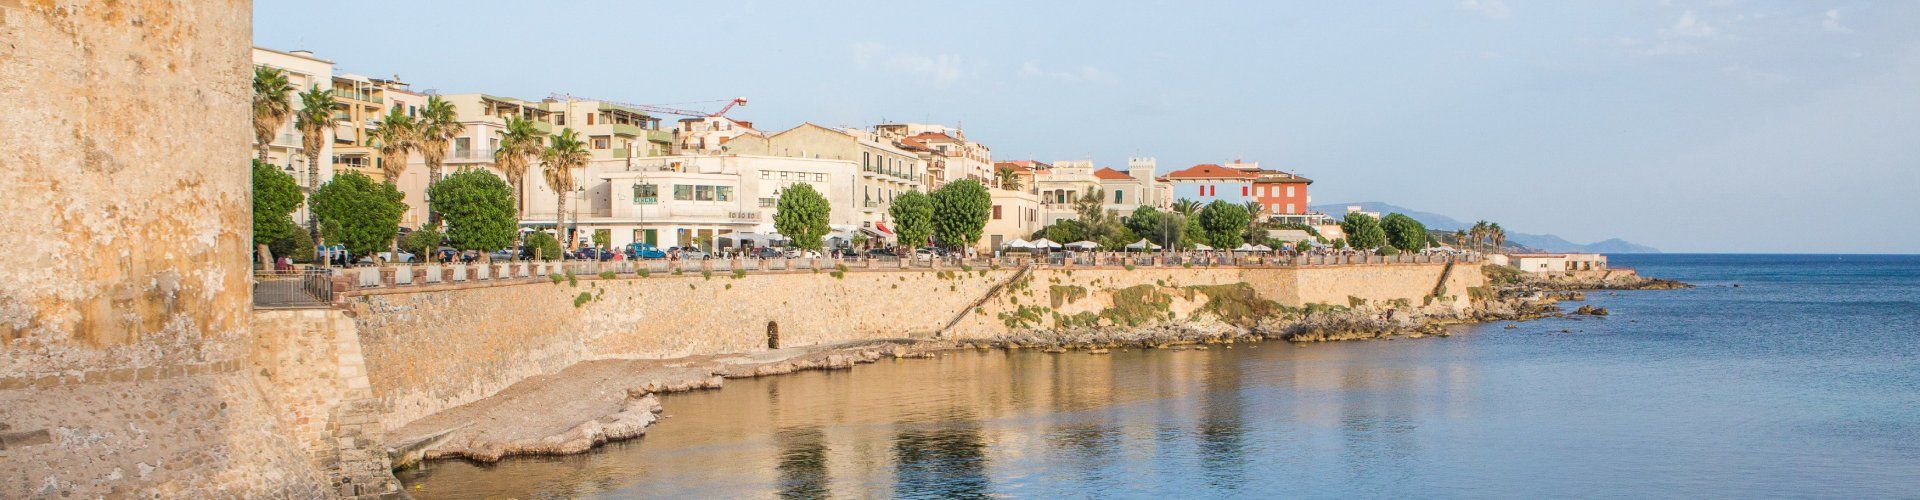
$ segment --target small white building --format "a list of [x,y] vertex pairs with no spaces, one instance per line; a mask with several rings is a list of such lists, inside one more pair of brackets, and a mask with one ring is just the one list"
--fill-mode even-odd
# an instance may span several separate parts
[[1579,271],[1607,270],[1607,256],[1600,254],[1585,253],[1569,254],[1554,254],[1536,253],[1534,254],[1516,254],[1496,255],[1492,262],[1499,263],[1502,257],[1511,266],[1521,271],[1539,274],[1555,274]]

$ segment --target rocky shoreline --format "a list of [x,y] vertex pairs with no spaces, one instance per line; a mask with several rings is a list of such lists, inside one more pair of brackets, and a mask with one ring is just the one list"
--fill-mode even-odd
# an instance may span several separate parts
[[[1209,320],[1159,323],[1135,327],[1083,327],[1027,330],[986,339],[962,340],[893,339],[742,354],[694,357],[670,360],[603,360],[580,363],[558,373],[526,380],[486,399],[424,418],[388,433],[388,443],[397,443],[389,452],[396,467],[412,466],[426,460],[460,458],[488,464],[509,456],[582,454],[604,443],[638,437],[663,417],[659,395],[721,388],[727,379],[773,376],[811,370],[842,370],[888,358],[929,358],[955,349],[1036,349],[1054,353],[1104,354],[1113,349],[1204,349],[1214,345],[1268,341],[1297,343],[1448,336],[1448,325],[1502,321],[1520,321],[1565,315],[1558,302],[1584,300],[1588,290],[1654,290],[1692,287],[1676,281],[1644,278],[1596,280],[1537,279],[1496,270],[1488,271],[1489,287],[1471,290],[1473,307],[1465,311],[1397,304],[1311,307],[1242,325]],[[1571,314],[1605,316],[1607,310],[1584,305]]]

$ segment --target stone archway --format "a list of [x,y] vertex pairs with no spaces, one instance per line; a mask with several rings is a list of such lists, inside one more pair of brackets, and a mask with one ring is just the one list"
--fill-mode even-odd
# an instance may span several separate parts
[[766,327],[767,347],[770,349],[779,349],[779,328],[777,322],[769,320]]

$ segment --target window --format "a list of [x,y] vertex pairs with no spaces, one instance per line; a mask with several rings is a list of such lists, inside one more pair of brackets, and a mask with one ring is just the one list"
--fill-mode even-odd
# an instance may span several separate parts
[[471,144],[470,138],[464,137],[455,138],[454,146],[455,156],[458,157],[463,157],[470,156]]
[[1124,203],[1123,199],[1123,191],[1119,189],[1115,189],[1113,202],[1117,204]]
[[723,202],[732,201],[733,188],[729,186],[716,186],[715,189],[716,197],[716,201],[721,201]]
[[560,126],[566,126],[566,115],[563,113],[557,113],[553,115],[555,121],[554,124]]
[[1245,197],[1250,195],[1250,187],[1246,186],[1242,186],[1241,192],[1241,196]]
[[608,149],[610,146],[610,137],[606,136],[595,136],[591,138],[591,147],[594,149]]
[[658,202],[658,186],[650,183],[640,183],[634,185],[633,194],[633,203],[638,204],[653,204]]
[[698,201],[714,201],[715,197],[715,191],[714,186],[702,185],[694,186],[695,192],[694,200]]
[[783,180],[789,179],[789,175],[790,173],[786,171],[782,171],[779,175],[779,178]]
[[587,114],[587,125],[595,125],[595,114]]
[[693,186],[687,185],[674,185],[674,199],[682,201],[692,200],[694,196],[693,191]]
[[760,178],[764,180],[772,178],[772,172],[764,170],[760,172]]
[[991,215],[993,220],[1000,220],[1002,217],[1002,206],[998,205],[993,205]]
[[825,177],[824,173],[815,173],[815,182],[825,182]]
[[1291,197],[1295,196],[1295,186],[1289,185],[1286,189],[1286,196]]
[[862,152],[862,159],[863,157],[862,164],[863,168],[871,168],[871,152]]
[[1286,209],[1285,213],[1296,213],[1295,204],[1289,203],[1286,205]]

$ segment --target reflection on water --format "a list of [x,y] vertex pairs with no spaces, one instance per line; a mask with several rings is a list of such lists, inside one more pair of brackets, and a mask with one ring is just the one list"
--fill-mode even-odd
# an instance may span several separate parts
[[[573,457],[513,458],[491,467],[441,461],[401,475],[419,498],[548,497],[868,498],[1361,496],[1366,497],[1554,497],[1601,493],[1623,496],[1911,496],[1920,486],[1920,357],[1920,319],[1804,286],[1774,290],[1758,279],[1744,279],[1747,287],[1592,296],[1615,314],[1607,319],[1564,319],[1463,329],[1456,337],[1296,346],[1274,343],[1195,351],[1116,351],[1110,355],[965,350],[929,360],[888,360],[850,370],[728,381],[726,389],[663,397],[667,417],[643,438]],[[1787,302],[1782,315],[1702,316],[1724,301]],[[1920,300],[1914,279],[1872,283],[1878,302]],[[1863,287],[1817,271],[1808,273],[1849,290]],[[1920,260],[1899,264],[1909,278],[1920,278]],[[1804,333],[1816,326],[1829,340],[1807,343]],[[1660,273],[1695,280],[1680,267]]]

